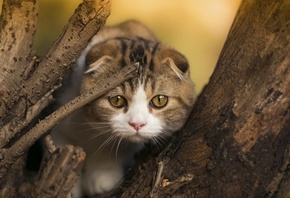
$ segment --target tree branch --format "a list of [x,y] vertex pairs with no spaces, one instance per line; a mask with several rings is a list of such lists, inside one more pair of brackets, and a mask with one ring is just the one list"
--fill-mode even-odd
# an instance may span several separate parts
[[[36,26],[36,21],[38,14],[38,6],[35,0],[4,0],[2,14],[0,20],[0,68],[2,75],[0,79],[1,86],[0,91],[0,126],[1,130],[0,135],[0,178],[1,195],[7,197],[16,196],[19,183],[17,179],[21,177],[25,178],[22,171],[25,166],[25,155],[29,147],[43,134],[59,120],[73,110],[69,106],[67,110],[63,110],[46,118],[47,124],[43,121],[26,133],[25,132],[31,122],[52,100],[52,93],[57,87],[64,73],[68,69],[74,64],[76,59],[87,45],[90,40],[104,24],[110,12],[110,0],[104,0],[96,1],[88,0],[84,0],[70,19],[68,24],[59,38],[48,52],[45,57],[40,60],[31,55],[31,49]],[[67,193],[75,177],[69,179],[66,184],[62,185],[64,187],[63,192],[59,191],[62,195]],[[107,87],[99,90],[99,94],[106,89],[113,88],[108,85],[103,85]],[[82,104],[78,101],[73,108],[79,108]],[[90,93],[83,97],[87,99],[95,93]],[[69,171],[63,174],[74,175],[73,171]],[[123,80],[130,77],[130,75],[119,78]],[[64,155],[58,154],[57,158]]]
[[0,130],[0,134],[5,134],[5,138],[1,139],[0,140],[0,148],[4,147],[7,143],[8,144],[11,139],[25,127],[34,119],[40,114],[42,110],[46,107],[53,101],[53,97],[52,94],[56,89],[60,87],[60,85],[54,87],[38,101],[33,105],[26,110],[26,116],[25,118],[21,118],[17,117],[13,119],[8,123]]
[[8,172],[10,165],[14,163],[32,144],[56,124],[76,110],[89,103],[123,82],[137,75],[137,69],[138,65],[132,65],[124,68],[118,72],[90,90],[85,92],[81,96],[77,97],[65,105],[61,107],[43,120],[38,123],[37,125],[24,135],[8,149],[0,151],[0,153],[3,157],[0,162],[0,182]]
[[[21,63],[22,67],[27,66],[21,70],[11,63],[9,62],[4,64],[0,58],[2,65],[5,65],[4,79],[1,83],[3,87],[0,91],[1,95],[0,118],[0,123],[1,129],[6,124],[11,121],[11,118],[17,117],[20,124],[25,117],[26,109],[32,106],[36,103],[57,84],[64,73],[75,61],[87,44],[90,39],[104,24],[110,12],[110,1],[106,0],[98,1],[84,0],[70,19],[68,24],[65,28],[59,39],[55,43],[51,49],[39,63],[36,67],[27,67],[30,63],[28,54],[23,55],[23,60],[28,60],[27,63]],[[14,126],[13,128],[9,128],[9,133],[12,133],[7,137],[13,137],[20,127]],[[32,43],[32,38],[25,35],[20,35],[21,38],[27,40],[31,38],[30,42]],[[1,38],[9,37],[3,33],[2,33]],[[30,17],[29,20],[34,21],[37,19]],[[1,139],[5,139],[4,133],[3,132]],[[20,28],[25,29],[25,27],[18,27],[17,32]],[[26,52],[30,52],[30,48],[25,50]],[[19,18],[22,20],[19,24],[23,24],[23,19]],[[13,5],[7,4],[12,7],[17,5],[11,4]],[[23,45],[20,41],[17,45]],[[6,19],[2,20],[3,25]],[[0,52],[0,57],[2,57],[2,52]],[[13,79],[13,82],[12,82],[8,79]],[[12,14],[16,11],[12,10]],[[15,22],[11,18],[10,21]],[[3,57],[7,54],[3,53]],[[7,57],[11,57],[10,53]],[[23,6],[24,2],[20,5]],[[10,71],[16,71],[13,73]]]
[[[70,19],[68,24],[57,41],[56,41],[43,60],[39,64],[34,73],[28,80],[28,84],[33,86],[28,86],[28,93],[31,93],[30,101],[34,103],[50,89],[52,84],[55,85],[63,75],[62,75],[71,65],[75,63],[76,59],[87,45],[90,40],[99,30],[105,23],[106,20],[110,13],[110,0],[91,1],[93,0],[84,0],[77,9]],[[55,67],[48,67],[48,65],[55,65]]]

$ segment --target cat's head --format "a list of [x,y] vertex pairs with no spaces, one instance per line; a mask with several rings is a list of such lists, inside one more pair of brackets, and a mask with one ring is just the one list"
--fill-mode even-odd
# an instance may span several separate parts
[[89,89],[109,76],[129,64],[139,63],[141,70],[140,75],[128,81],[113,89],[103,96],[85,107],[91,121],[105,123],[109,123],[113,133],[120,137],[136,142],[140,142],[148,140],[157,140],[163,137],[171,134],[182,127],[186,120],[193,106],[195,98],[194,85],[190,78],[188,62],[185,57],[173,49],[161,43],[149,41],[140,38],[132,39],[119,38],[106,41],[97,45],[90,50],[86,57],[87,72],[84,75],[82,86],[82,91]]

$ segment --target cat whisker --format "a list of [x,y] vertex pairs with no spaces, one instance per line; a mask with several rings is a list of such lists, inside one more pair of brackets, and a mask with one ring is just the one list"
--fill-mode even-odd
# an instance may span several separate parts
[[108,122],[71,122],[72,125],[96,125],[94,124],[101,125],[110,125],[110,123]]
[[[81,123],[77,124],[75,124],[76,129],[75,131],[74,129],[74,134],[79,135],[77,134],[90,132],[93,133],[99,133],[101,131],[107,130],[111,128],[111,125],[109,123],[103,124],[97,124],[99,123],[86,124],[86,123],[84,124],[88,126],[80,126],[83,124]],[[78,129],[83,129],[81,130],[77,130]]]
[[111,135],[102,143],[94,154],[96,158],[97,158],[99,154],[102,150],[103,148],[110,144],[112,140],[116,138],[116,134],[112,134],[114,135]]
[[160,151],[162,150],[162,146],[163,147],[167,144],[165,143],[164,142],[161,138],[155,137],[154,136],[153,140],[159,151]]
[[110,133],[113,131],[110,129],[106,129],[108,130],[96,133],[91,134],[93,135],[88,136],[87,140],[90,141],[91,141],[103,135],[105,135]]
[[116,162],[118,162],[117,155],[118,157],[118,152],[120,145],[121,142],[123,138],[121,137],[120,137],[118,142],[117,145],[115,155],[116,160],[115,158]]
[[[76,133],[73,135],[77,137],[79,142],[80,142],[80,145],[84,145],[91,141],[92,141],[104,135],[110,134],[113,131],[109,128],[105,128],[107,129],[100,131],[102,132],[97,132],[92,129],[91,130],[87,129],[86,130],[78,131],[78,133]],[[81,136],[78,134],[83,133],[85,134],[81,137],[83,138],[78,137]]]
[[92,130],[96,132],[102,131],[108,129],[112,128],[109,126],[103,126],[105,127],[101,126],[90,126],[92,127],[85,129],[88,130]]
[[118,136],[116,135],[114,135],[114,137],[112,141],[111,142],[113,141],[113,143],[110,150],[109,154],[109,158],[111,158],[111,155],[114,148],[115,144],[118,139]]
[[111,128],[109,127],[96,128],[92,127],[93,128],[88,128],[81,130],[75,132],[75,134],[85,133],[89,132],[94,134],[99,133],[101,132],[99,131],[103,131],[101,133],[104,131],[107,131]]
[[102,121],[94,122],[96,121],[91,121],[88,119],[84,118],[83,120],[82,118],[82,122],[78,122],[78,121],[71,120],[70,123],[75,124],[79,124],[83,125],[90,124],[97,124],[95,123],[100,124],[110,124],[110,122],[108,121]]
[[163,134],[167,137],[173,138],[176,139],[176,138],[173,132],[165,130],[162,130],[162,134]]
[[111,125],[111,123],[109,122],[71,122],[70,124],[74,126],[87,127],[96,129],[100,129],[108,127],[112,126]]
[[162,148],[164,148],[168,143],[168,139],[164,138],[166,137],[160,136],[154,136],[156,137],[152,137],[153,142],[154,142],[158,149],[158,150],[162,150]]
[[160,151],[162,149],[159,147],[159,143],[158,140],[154,137],[152,137],[152,142],[153,140],[154,145],[156,145],[158,150]]

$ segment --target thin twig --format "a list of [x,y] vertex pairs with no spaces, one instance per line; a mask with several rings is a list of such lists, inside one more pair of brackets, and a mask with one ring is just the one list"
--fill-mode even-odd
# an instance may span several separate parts
[[56,149],[56,147],[51,137],[51,134],[50,136],[49,134],[45,136],[44,141],[45,146],[49,154],[49,155],[53,153]]
[[161,179],[164,167],[163,161],[160,161],[158,164],[157,174],[156,175],[155,179],[154,184],[150,193],[150,197],[153,197],[154,196],[154,192],[158,185],[161,181]]
[[4,153],[4,157],[2,161],[0,161],[0,182],[8,172],[9,167],[38,139],[56,124],[76,110],[80,108],[99,97],[111,89],[115,87],[138,74],[137,69],[138,65],[133,65],[127,66],[117,73],[113,75],[109,78],[88,91],[77,97],[41,121],[33,128],[29,132],[24,135],[16,142]]

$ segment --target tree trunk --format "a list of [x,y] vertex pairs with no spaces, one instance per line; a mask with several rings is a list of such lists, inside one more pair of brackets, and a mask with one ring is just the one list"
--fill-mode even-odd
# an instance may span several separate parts
[[178,134],[176,139],[158,156],[157,161],[147,165],[145,169],[134,176],[132,181],[125,190],[122,197],[146,197],[150,196],[155,197],[290,197],[290,174],[289,170],[290,160],[290,35],[290,1],[286,0],[275,1],[255,0],[244,0],[241,4],[238,12],[218,61],[216,68],[208,84],[200,95],[193,111],[183,130]]
[[[175,138],[155,160],[147,163],[144,169],[136,170],[130,181],[126,182],[121,197],[273,197],[290,197],[290,175],[289,171],[290,159],[290,111],[290,30],[290,2],[286,0],[243,0],[210,81],[199,97],[184,129],[177,133]],[[101,84],[99,88],[75,100],[71,104],[52,114],[36,125],[33,121],[52,100],[51,94],[59,85],[59,81],[65,72],[74,62],[91,37],[101,28],[110,12],[109,0],[92,1],[86,0],[78,7],[61,36],[42,59],[31,56],[31,47],[35,31],[37,15],[37,5],[35,0],[4,0],[2,14],[0,20],[0,69],[2,73],[0,80],[1,85],[0,92],[0,187],[1,197],[17,197],[21,196],[40,197],[65,197],[80,172],[85,155],[80,148],[68,146],[59,152],[47,138],[46,144],[51,154],[49,160],[43,164],[37,178],[31,178],[25,174],[25,160],[29,147],[51,127],[70,112],[98,96],[98,91],[104,91],[133,76],[133,65],[122,72],[119,79]]]

